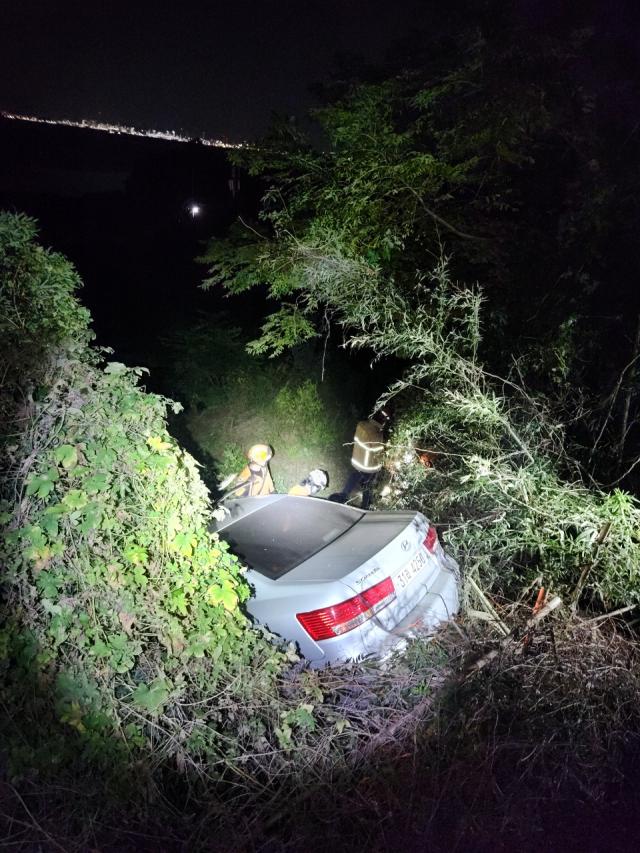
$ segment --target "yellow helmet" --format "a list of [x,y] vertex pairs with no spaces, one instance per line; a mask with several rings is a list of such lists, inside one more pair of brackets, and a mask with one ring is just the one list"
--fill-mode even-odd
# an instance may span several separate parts
[[273,454],[271,447],[265,444],[255,444],[247,451],[247,456],[250,462],[253,462],[264,467],[269,462]]

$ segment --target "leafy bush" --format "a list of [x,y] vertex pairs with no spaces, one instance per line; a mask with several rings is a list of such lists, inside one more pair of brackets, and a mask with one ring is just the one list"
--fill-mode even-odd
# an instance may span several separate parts
[[71,359],[59,367],[57,388],[44,400],[30,432],[24,482],[18,484],[20,499],[14,507],[7,503],[2,521],[9,524],[2,551],[8,632],[12,653],[30,636],[36,639],[34,666],[55,683],[59,719],[80,731],[122,738],[133,749],[152,745],[167,751],[178,733],[186,751],[219,736],[226,724],[219,719],[214,729],[189,710],[243,668],[259,666],[264,689],[284,661],[282,653],[250,628],[238,605],[249,594],[237,561],[207,528],[210,507],[193,458],[179,449],[166,432],[165,413],[167,402],[136,387],[136,372],[112,361],[102,370]]
[[34,242],[37,232],[36,223],[26,215],[0,212],[0,359],[4,364],[4,382],[18,370],[23,378],[31,371],[36,373],[28,378],[37,382],[48,362],[47,352],[64,343],[82,346],[91,338],[88,325],[90,313],[77,302],[76,293],[82,284],[73,266],[60,254],[46,250]]
[[[298,255],[304,265],[310,305],[327,302],[342,325],[359,330],[349,339],[352,346],[371,348],[377,356],[397,356],[410,362],[403,375],[380,400],[380,404],[399,394],[399,412],[392,440],[401,470],[389,503],[398,507],[419,508],[446,527],[445,537],[470,573],[479,573],[483,584],[512,592],[540,577],[546,586],[555,586],[575,605],[582,597],[608,607],[640,601],[640,503],[632,496],[617,489],[609,492],[583,480],[580,468],[565,450],[563,429],[541,397],[533,398],[513,377],[502,380],[485,370],[476,357],[480,340],[481,296],[472,289],[461,288],[451,281],[446,262],[439,263],[430,279],[419,276],[413,290],[403,294],[386,284],[365,262],[338,255],[333,264],[323,261],[319,252]],[[435,467],[425,470],[414,453],[410,464],[399,462],[404,451],[422,448],[435,456]],[[365,305],[357,294],[366,277],[369,297]]]
[[293,430],[299,434],[308,445],[317,447],[330,444],[335,438],[335,431],[328,422],[327,414],[324,403],[320,397],[317,383],[307,379],[296,385],[292,384],[285,384],[278,392],[274,401],[275,415],[279,422],[286,425],[286,429]]
[[[1,293],[7,312],[3,318],[12,346],[12,387],[3,393],[4,411],[9,413],[14,393],[32,382],[36,366],[44,387],[18,422],[4,421],[1,521],[4,531],[0,554],[2,564],[4,676],[11,682],[26,648],[33,670],[54,687],[56,719],[79,732],[118,740],[134,750],[153,745],[173,753],[218,737],[226,724],[221,718],[213,729],[192,709],[244,667],[257,667],[265,690],[286,656],[251,627],[239,605],[250,594],[238,561],[208,528],[212,511],[194,459],[167,434],[166,411],[181,407],[136,385],[144,370],[111,361],[104,366],[89,344],[88,313],[76,303],[74,292],[80,283],[72,267],[62,258],[35,245],[35,224],[25,217],[2,214],[0,247]],[[38,351],[47,369],[21,357],[25,352],[34,360]]]

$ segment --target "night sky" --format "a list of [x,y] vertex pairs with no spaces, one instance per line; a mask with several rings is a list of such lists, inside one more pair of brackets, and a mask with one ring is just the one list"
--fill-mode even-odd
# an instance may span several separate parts
[[0,33],[0,109],[52,118],[95,119],[136,126],[179,130],[237,141],[254,137],[266,129],[272,110],[285,115],[298,114],[312,103],[310,85],[328,79],[339,55],[357,56],[369,62],[379,62],[393,43],[434,19],[432,4],[412,0],[220,0],[187,0],[163,3],[152,0],[56,0],[14,0],[3,5]]

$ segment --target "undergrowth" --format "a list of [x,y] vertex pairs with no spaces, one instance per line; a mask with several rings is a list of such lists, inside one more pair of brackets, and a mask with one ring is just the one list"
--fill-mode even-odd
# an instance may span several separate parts
[[[392,401],[397,409],[387,466],[393,485],[385,506],[418,509],[443,526],[444,538],[469,575],[476,577],[483,588],[517,595],[521,587],[540,577],[544,586],[558,589],[572,606],[591,604],[604,609],[640,602],[640,502],[628,492],[593,482],[566,448],[563,422],[544,397],[531,395],[521,380],[517,360],[510,375],[501,378],[486,370],[479,355],[482,338],[482,292],[452,281],[445,257],[428,273],[419,272],[401,282],[386,278],[381,268],[349,251],[338,236],[316,229],[307,243],[287,233],[278,234],[255,263],[265,280],[275,279],[283,267],[299,283],[296,307],[312,319],[319,316],[341,328],[348,346],[368,350],[375,359],[398,359],[405,371],[379,399],[378,406]],[[424,450],[433,463],[427,469],[418,458]]]
[[242,469],[246,463],[246,452],[254,443],[268,443],[275,451],[271,469],[277,489],[285,492],[315,467],[328,469],[331,482],[340,485],[347,475],[348,449],[343,446],[351,437],[355,422],[362,414],[362,391],[330,365],[323,379],[316,354],[302,347],[292,356],[274,360],[249,355],[246,350],[248,334],[225,324],[225,318],[207,318],[188,329],[177,332],[165,343],[172,363],[165,368],[167,383],[185,403],[187,428],[197,444],[211,459],[218,481]]
[[[79,749],[80,736],[59,735],[66,743],[65,761],[54,755],[47,772],[10,777],[4,784],[2,810],[9,831],[4,838],[17,846],[38,843],[46,848],[79,851],[88,849],[192,851],[310,850],[447,850],[634,849],[633,833],[636,829],[639,691],[637,646],[607,622],[596,623],[558,613],[536,628],[524,628],[531,608],[522,603],[498,608],[512,634],[502,642],[478,623],[445,629],[431,645],[416,640],[401,657],[381,668],[353,665],[344,670],[308,674],[309,706],[321,690],[324,711],[311,740],[303,748],[292,743],[255,749],[235,758],[237,771],[222,784],[195,785],[174,767],[133,763],[127,753],[106,757]],[[12,726],[44,753],[55,743],[49,727],[31,732],[19,717]],[[309,726],[308,708],[296,708],[280,720],[283,732]],[[276,683],[282,697],[298,692],[301,673],[292,673]]]
[[[519,849],[539,849],[549,831],[567,837],[567,815],[600,817],[612,796],[623,798],[638,754],[638,648],[606,620],[588,621],[564,609],[533,628],[529,592],[514,606],[494,602],[508,635],[498,640],[490,627],[466,619],[450,625],[431,643],[418,639],[400,657],[310,672],[293,651],[250,625],[241,608],[249,592],[239,563],[208,528],[212,510],[195,462],[170,436],[165,418],[173,403],[140,387],[141,369],[125,367],[91,348],[87,314],[77,302],[78,277],[66,261],[38,247],[30,219],[0,215],[2,422],[2,601],[0,613],[0,739],[2,746],[0,801],[5,844],[20,849],[188,850],[410,849],[474,844],[476,849],[494,849],[498,833]],[[450,314],[408,312],[401,301],[365,305],[359,302],[374,351],[417,360],[394,392],[418,391],[393,434],[398,451],[435,442],[436,468],[394,468],[393,502],[428,503],[450,524],[447,535],[460,554],[479,560],[479,577],[512,590],[513,578],[500,578],[514,564],[527,582],[542,571],[560,590],[580,585],[609,602],[630,599],[622,585],[624,571],[635,590],[637,507],[629,497],[568,486],[560,430],[530,416],[532,401],[517,405],[494,390],[471,352],[459,351],[478,314],[471,296],[444,290],[445,272],[436,299],[449,299]],[[312,423],[314,395],[302,385],[286,391],[280,404],[289,412],[300,393]],[[496,531],[483,541],[476,529]]]

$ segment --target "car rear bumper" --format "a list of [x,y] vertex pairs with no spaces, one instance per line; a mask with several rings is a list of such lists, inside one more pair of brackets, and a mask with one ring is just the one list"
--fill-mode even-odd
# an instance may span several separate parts
[[459,571],[456,561],[444,554],[440,570],[430,585],[429,590],[406,616],[391,629],[385,628],[379,618],[374,617],[360,627],[341,637],[314,644],[321,653],[320,657],[310,658],[311,667],[321,667],[330,663],[371,656],[381,658],[386,656],[409,638],[434,632],[441,623],[448,621],[455,616],[459,608]]
[[459,580],[453,573],[443,571],[429,592],[414,609],[399,623],[392,630],[385,633],[385,639],[373,653],[378,657],[384,657],[395,650],[409,639],[434,633],[442,623],[449,621],[456,615],[459,609]]

